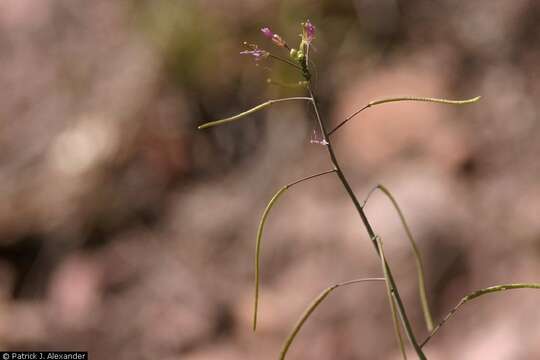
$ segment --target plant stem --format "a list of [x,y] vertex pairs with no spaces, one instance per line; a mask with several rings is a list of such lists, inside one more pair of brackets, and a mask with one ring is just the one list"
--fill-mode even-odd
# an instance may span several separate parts
[[399,205],[394,197],[387,188],[380,184],[371,189],[365,199],[361,208],[365,208],[367,202],[375,190],[380,190],[390,201],[397,212],[403,227],[409,240],[416,264],[420,299],[426,325],[427,329],[429,332],[433,331],[433,321],[427,298],[427,294],[425,284],[425,279],[423,263],[420,251],[418,247],[403,213]]
[[407,360],[406,350],[404,346],[400,323],[398,319],[396,304],[393,296],[388,277],[388,273],[386,265],[387,264],[386,259],[384,253],[382,241],[379,236],[376,236],[376,239],[378,247],[381,260],[382,270],[384,275],[387,292],[387,297],[388,297],[394,330],[397,342],[403,359]]
[[[333,149],[332,143],[325,126],[321,118],[316,98],[310,86],[308,85],[308,89],[316,116],[318,124],[327,143],[327,148],[331,161],[342,184],[354,205],[378,254],[380,256],[378,246],[376,240],[376,235],[362,207],[347,180],[340,166]],[[409,321],[390,268],[387,262],[385,264],[392,293],[395,299],[398,311],[405,328],[407,335],[419,358],[424,360],[426,357],[418,344]]]
[[301,67],[294,63],[290,61],[279,56],[274,55],[270,53],[269,52],[269,57],[287,64],[301,71],[302,71],[302,67]]

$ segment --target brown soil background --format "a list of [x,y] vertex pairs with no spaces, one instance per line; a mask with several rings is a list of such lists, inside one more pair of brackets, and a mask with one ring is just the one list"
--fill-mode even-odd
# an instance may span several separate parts
[[[308,143],[314,124],[306,103],[281,104],[235,124],[200,132],[196,125],[233,114],[270,98],[298,95],[302,92],[266,84],[266,77],[295,82],[296,75],[281,65],[261,62],[258,66],[238,54],[244,40],[278,51],[258,31],[267,25],[296,46],[299,22],[309,18],[318,27],[313,58],[318,69],[316,80],[325,119],[333,125],[369,101],[385,96],[404,95],[462,98],[483,95],[479,104],[462,107],[414,103],[387,104],[370,109],[335,135],[336,151],[360,199],[377,183],[385,184],[399,201],[423,252],[430,302],[438,320],[469,291],[501,283],[540,281],[540,120],[540,3],[533,0],[392,0],[314,1],[244,0],[93,0],[2,0],[0,9],[0,344],[3,349],[88,349],[92,359],[276,359],[282,342],[305,307],[324,287],[349,279],[380,275],[380,266],[357,215],[333,175],[299,185],[284,195],[269,217],[264,240],[260,331],[250,332],[254,243],[258,220],[269,198],[283,184],[330,167],[324,147]],[[466,306],[425,348],[429,359],[540,359],[540,292],[519,290],[485,297]],[[379,283],[343,288],[332,294],[307,323],[290,352],[290,359],[398,359],[384,289]],[[384,244],[419,339],[426,335],[419,305],[414,264],[402,227],[391,205],[378,193],[367,206],[367,212]]]

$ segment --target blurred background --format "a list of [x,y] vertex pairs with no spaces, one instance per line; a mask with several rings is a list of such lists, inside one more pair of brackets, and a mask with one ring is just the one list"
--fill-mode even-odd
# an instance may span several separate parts
[[[540,281],[540,151],[538,114],[540,109],[540,2],[532,0],[343,0],[339,1],[275,0],[93,0],[2,0],[0,4],[0,342],[2,349],[88,349],[92,359],[275,359],[288,332],[307,305],[326,286],[355,278],[380,276],[380,265],[358,216],[334,175],[328,175],[297,186],[282,197],[269,216],[263,244],[261,309],[258,333],[250,332],[255,234],[259,218],[268,200],[279,187],[298,178],[329,169],[325,147],[309,142],[315,124],[308,103],[283,103],[227,126],[197,132],[196,125],[231,115],[271,98],[305,95],[301,90],[267,84],[267,78],[285,82],[299,81],[297,74],[280,64],[240,56],[243,40],[279,52],[258,30],[267,25],[296,47],[301,22],[308,18],[318,27],[312,57],[317,69],[315,89],[320,98],[324,120],[333,125],[371,100],[401,94],[459,99],[482,95],[481,103],[460,107],[420,103],[386,104],[368,110],[334,135],[335,147],[345,171],[360,199],[377,183],[385,184],[398,199],[423,252],[430,303],[437,322],[467,293],[478,288],[509,282]],[[464,307],[425,348],[430,359],[532,359],[540,357],[540,294],[532,290],[517,290],[482,298]],[[306,324],[292,348],[289,359],[399,359],[383,285],[372,283],[342,288],[333,293]],[[365,209],[384,245],[419,340],[427,336],[419,306],[414,261],[394,208],[381,194],[374,195]]]

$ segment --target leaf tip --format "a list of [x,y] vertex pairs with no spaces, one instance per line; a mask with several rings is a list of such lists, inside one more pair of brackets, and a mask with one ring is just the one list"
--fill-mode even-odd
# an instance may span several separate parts
[[[253,314],[252,327],[252,331],[255,333],[257,329],[258,319],[258,307],[256,302],[255,307]],[[257,300],[256,301],[257,303]]]

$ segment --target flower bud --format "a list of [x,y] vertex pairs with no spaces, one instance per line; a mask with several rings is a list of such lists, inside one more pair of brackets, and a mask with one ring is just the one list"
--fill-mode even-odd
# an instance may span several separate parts
[[297,55],[298,51],[296,49],[292,48],[290,51],[290,57],[296,60],[297,59]]
[[277,34],[273,34],[272,39],[272,40],[276,45],[280,47],[284,47],[287,48],[287,45],[285,41]]

